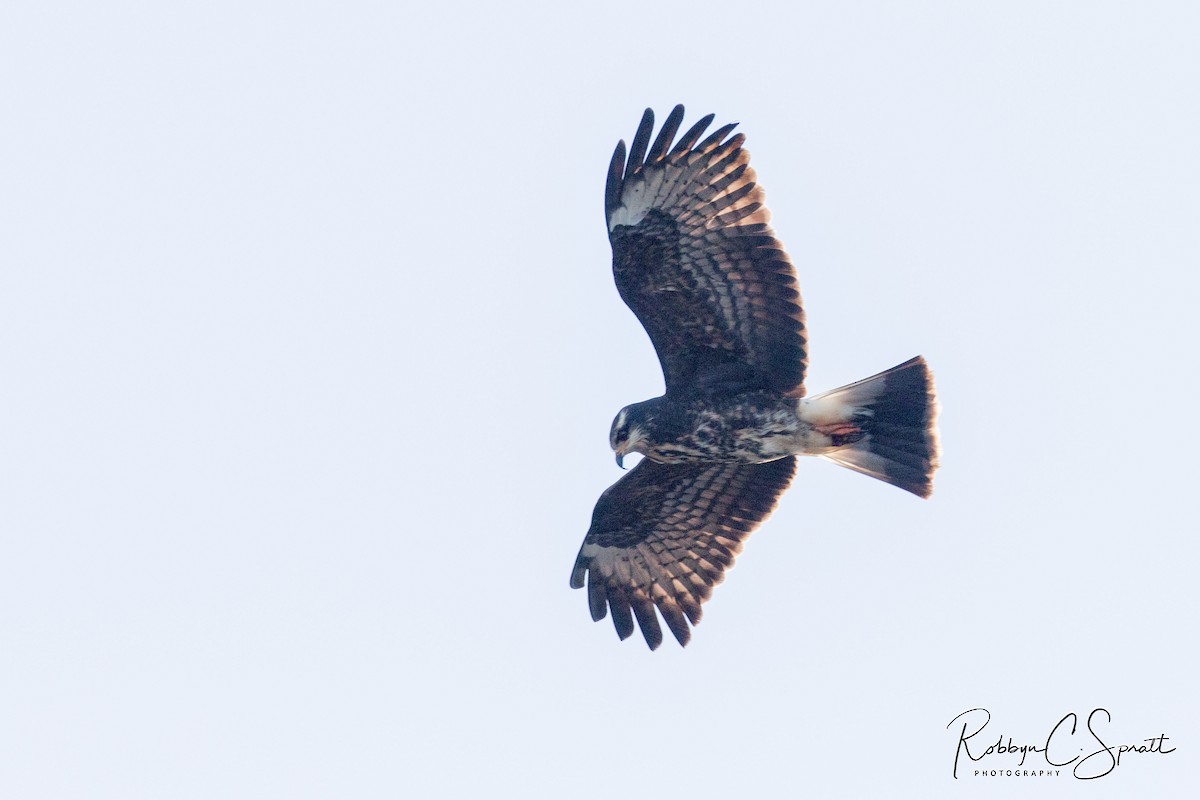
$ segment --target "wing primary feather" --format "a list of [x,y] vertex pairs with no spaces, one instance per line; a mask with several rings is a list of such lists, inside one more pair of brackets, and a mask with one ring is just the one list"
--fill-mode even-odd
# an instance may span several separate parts
[[746,138],[744,133],[737,133],[726,141],[720,145],[720,152],[722,155],[733,152],[741,148],[744,143]]
[[655,163],[661,161],[666,155],[684,117],[684,106],[680,104],[675,106],[666,119],[654,143],[650,148],[647,155],[647,163]]
[[607,615],[607,604],[603,579],[596,574],[596,569],[588,571],[588,594],[589,608],[593,621],[599,621]]
[[663,639],[661,628],[654,610],[654,605],[645,597],[640,597],[635,595],[632,599],[633,610],[648,646],[652,651],[657,649],[661,644]]
[[635,630],[628,597],[623,589],[617,586],[609,587],[608,596],[608,601],[615,629],[620,639],[624,640],[630,637]]
[[761,203],[757,202],[753,202],[741,208],[737,208],[718,215],[714,219],[716,226],[722,228],[731,227],[741,220],[751,216],[761,211],[763,207]]
[[[723,173],[727,170],[731,172],[737,169],[739,159],[743,154],[739,153],[736,149],[728,150],[723,147],[716,152],[710,154],[710,158],[714,159],[706,168],[707,172],[712,175],[718,175],[724,177]],[[729,168],[733,165],[732,169]]]
[[678,597],[679,603],[683,611],[692,625],[698,624],[702,617],[702,608],[699,602],[689,595],[682,595]]
[[623,182],[622,178],[625,167],[626,148],[624,140],[620,140],[615,149],[610,164],[606,183],[605,200],[605,206],[606,216],[612,214],[620,205]]
[[[744,175],[749,168],[747,163],[742,163],[725,175],[710,183],[710,187],[715,194],[719,194]],[[752,186],[758,185],[754,182],[755,175],[751,174],[748,178],[747,185]]]
[[670,154],[671,156],[675,156],[685,152],[692,148],[692,147],[704,132],[711,125],[715,118],[715,114],[710,113],[702,118],[689,129],[674,147]]
[[625,171],[625,180],[630,179],[643,165],[654,123],[654,115],[652,109],[647,108],[644,113],[641,122],[630,147],[629,159]]
[[712,210],[719,213],[732,206],[756,188],[756,184],[748,183],[714,199],[711,204]]
[[722,127],[715,131],[694,149],[699,152],[704,153],[718,146],[730,132],[732,132],[738,123],[731,123]]
[[686,646],[690,639],[690,630],[686,619],[679,606],[669,601],[658,602],[658,608],[669,629],[681,646]]

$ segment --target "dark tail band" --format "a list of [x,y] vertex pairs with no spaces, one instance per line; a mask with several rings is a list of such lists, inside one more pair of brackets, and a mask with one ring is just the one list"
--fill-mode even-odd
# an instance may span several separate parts
[[924,497],[931,495],[933,472],[937,469],[940,449],[936,427],[937,406],[932,376],[924,359],[918,356],[887,371],[815,397],[810,401],[833,400],[849,409],[851,419],[863,433],[861,439],[822,454],[824,458]]

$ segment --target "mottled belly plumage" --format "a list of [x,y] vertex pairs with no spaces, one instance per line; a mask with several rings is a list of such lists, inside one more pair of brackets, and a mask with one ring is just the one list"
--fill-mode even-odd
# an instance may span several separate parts
[[798,415],[798,400],[792,398],[748,395],[730,398],[723,402],[688,403],[666,408],[649,435],[645,455],[662,463],[713,462],[763,463],[804,451],[810,428]]

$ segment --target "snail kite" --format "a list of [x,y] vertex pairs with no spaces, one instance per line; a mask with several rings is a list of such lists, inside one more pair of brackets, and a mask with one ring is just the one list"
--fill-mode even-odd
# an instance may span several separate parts
[[938,457],[932,377],[920,356],[868,379],[809,398],[803,396],[807,348],[804,318],[794,268],[768,223],[769,215],[740,133],[730,123],[705,136],[715,116],[707,115],[677,138],[685,110],[677,105],[652,141],[654,114],[647,108],[628,151],[619,141],[607,174],[605,209],[615,280],[621,297],[643,324],[658,354],[665,379],[665,395],[622,408],[611,427],[610,443],[619,465],[630,451],[645,455],[637,465],[601,495],[569,580],[573,588],[586,587],[591,616],[598,621],[610,613],[621,640],[633,634],[635,618],[651,650],[661,645],[662,633],[655,609],[680,644],[685,646],[707,600],[752,531],[768,516],[792,478],[798,455],[816,455],[927,498]]

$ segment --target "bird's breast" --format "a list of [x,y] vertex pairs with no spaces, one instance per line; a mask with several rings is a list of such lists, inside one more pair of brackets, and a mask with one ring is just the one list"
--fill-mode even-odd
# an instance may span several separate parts
[[760,463],[776,460],[800,451],[809,426],[799,418],[796,399],[757,393],[705,401],[695,401],[667,410],[670,424],[662,426],[660,435],[653,434],[645,455],[653,460],[665,463],[713,462]]

